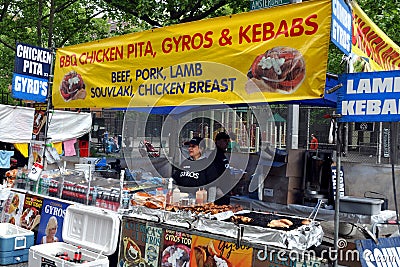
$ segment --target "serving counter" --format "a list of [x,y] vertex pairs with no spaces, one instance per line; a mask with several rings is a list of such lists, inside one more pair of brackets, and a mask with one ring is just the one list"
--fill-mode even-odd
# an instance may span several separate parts
[[[45,183],[40,185],[41,193],[19,188],[12,188],[6,201],[2,203],[4,208],[0,218],[3,223],[12,220],[15,224],[35,232],[35,245],[41,246],[42,237],[46,235],[46,228],[50,218],[54,216],[59,224],[56,233],[58,241],[63,241],[63,226],[64,214],[70,205],[86,205],[98,210],[98,214],[114,212],[121,221],[118,248],[114,255],[109,256],[109,266],[264,266],[292,266],[300,264],[304,266],[320,266],[324,260],[315,257],[307,259],[281,257],[294,251],[301,253],[321,244],[323,233],[321,225],[315,221],[309,220],[302,224],[307,218],[299,216],[288,216],[271,211],[267,212],[255,212],[237,205],[217,206],[211,203],[186,206],[164,204],[161,209],[150,208],[145,204],[153,200],[152,192],[157,188],[166,188],[165,180],[142,172],[140,181],[122,182],[116,179],[97,177],[89,180],[83,174],[68,171],[66,176],[52,176],[47,191]],[[125,192],[129,197],[130,205],[121,206]],[[138,194],[146,188],[149,195]],[[142,196],[143,202],[138,201],[137,195]]]

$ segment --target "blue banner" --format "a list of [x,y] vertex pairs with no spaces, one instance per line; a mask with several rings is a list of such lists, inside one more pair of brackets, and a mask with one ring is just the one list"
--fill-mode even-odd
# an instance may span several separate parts
[[355,240],[356,246],[360,256],[360,260],[363,267],[371,267],[392,266],[390,267],[400,266],[400,237],[394,237],[392,238],[379,238],[377,245],[372,239],[360,240]]
[[12,83],[12,94],[13,98],[28,100],[39,102],[44,102],[46,101],[48,86],[48,80],[40,78],[23,75],[14,73]]
[[349,6],[345,2],[344,0],[332,0],[332,15],[331,36],[331,40],[344,54],[349,55],[351,51],[352,45],[351,41],[352,35],[352,13]]
[[338,100],[337,113],[343,115],[339,120],[342,122],[391,122],[400,121],[400,71],[382,71],[380,72],[352,73],[344,74],[339,77],[339,82],[343,84],[338,94]]
[[46,100],[48,84],[48,80],[51,69],[51,65],[53,58],[50,50],[25,44],[21,43],[17,43],[12,89],[13,97],[18,99],[31,100],[39,102],[45,102]]

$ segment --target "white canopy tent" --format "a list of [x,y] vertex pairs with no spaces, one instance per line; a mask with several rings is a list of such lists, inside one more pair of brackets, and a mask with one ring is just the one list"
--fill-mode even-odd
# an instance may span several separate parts
[[[5,105],[0,105],[0,141],[8,143],[29,143],[32,139],[32,133],[35,109],[33,108],[21,107]],[[55,110],[49,113],[49,117],[48,132],[47,136],[52,143],[61,142],[75,138],[78,138],[90,132],[92,124],[92,118],[90,113],[81,113],[57,110]]]

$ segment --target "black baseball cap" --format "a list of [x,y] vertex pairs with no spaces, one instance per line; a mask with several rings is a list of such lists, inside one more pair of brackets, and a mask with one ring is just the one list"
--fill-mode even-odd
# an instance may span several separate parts
[[215,138],[216,142],[217,140],[226,139],[230,139],[230,136],[225,132],[219,132],[216,136]]
[[190,144],[199,146],[201,141],[204,139],[200,137],[193,137],[190,141],[183,143],[186,145],[190,145]]

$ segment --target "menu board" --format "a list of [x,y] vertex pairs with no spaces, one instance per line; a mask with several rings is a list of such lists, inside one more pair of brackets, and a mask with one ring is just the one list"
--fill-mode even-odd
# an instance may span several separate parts
[[151,226],[147,226],[146,229],[146,241],[145,256],[145,260],[147,264],[147,266],[152,267],[158,267],[159,265],[159,256],[161,243],[162,233],[162,228],[158,227]]
[[174,230],[165,229],[163,240],[161,264],[162,267],[168,267],[172,266],[181,267],[186,267],[190,261],[191,248],[192,240],[192,235],[182,232]]
[[20,226],[20,221],[23,210],[25,197],[25,194],[23,194],[11,191],[4,205],[4,209],[2,211],[1,222],[6,223],[10,223],[15,225]]
[[127,219],[123,221],[122,225],[121,238],[121,243],[119,253],[119,266],[139,266],[139,264],[145,266],[145,261],[144,254],[145,256],[146,236],[146,223],[136,221]]
[[51,199],[44,199],[42,209],[36,244],[39,244],[55,242],[59,242],[63,241],[62,236],[62,228],[66,211],[67,208],[70,204]]
[[34,231],[38,230],[36,229],[40,222],[42,205],[43,205],[43,197],[35,195],[30,194],[26,194],[25,196],[23,210],[20,220],[20,226],[26,229],[31,230],[36,230]]

